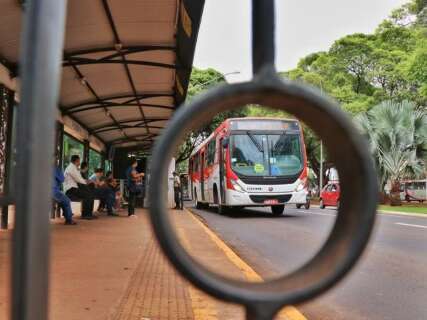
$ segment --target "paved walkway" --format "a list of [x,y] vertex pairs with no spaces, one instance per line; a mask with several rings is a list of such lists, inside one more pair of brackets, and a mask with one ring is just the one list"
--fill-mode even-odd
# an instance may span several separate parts
[[[50,296],[50,319],[73,320],[99,320],[103,319],[116,320],[156,320],[193,319],[197,320],[232,319],[244,319],[243,311],[241,307],[221,302],[210,297],[192,286],[179,276],[163,256],[151,232],[146,211],[139,209],[137,218],[103,216],[93,221],[78,220],[78,226],[64,226],[59,219],[52,223],[52,246]],[[173,216],[178,232],[184,245],[203,263],[213,269],[235,278],[252,280],[214,240],[197,220],[185,211],[174,211]],[[9,294],[8,293],[11,231],[0,231],[0,319],[8,319]]]

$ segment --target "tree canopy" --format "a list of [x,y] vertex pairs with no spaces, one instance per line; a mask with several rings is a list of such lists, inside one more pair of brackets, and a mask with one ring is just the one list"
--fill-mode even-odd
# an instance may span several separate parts
[[364,34],[358,33],[349,35],[335,41],[329,50],[325,52],[317,52],[302,58],[295,69],[281,73],[286,77],[316,86],[338,100],[345,110],[353,114],[368,110],[383,100],[401,101],[406,100],[414,101],[417,106],[425,106],[427,101],[427,9],[425,0],[414,0],[393,11],[387,19],[381,23],[373,34]]

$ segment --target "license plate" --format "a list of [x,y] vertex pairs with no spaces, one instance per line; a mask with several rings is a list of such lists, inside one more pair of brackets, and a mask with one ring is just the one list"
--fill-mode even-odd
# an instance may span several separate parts
[[277,199],[266,199],[268,200],[264,200],[264,204],[268,204],[270,205],[277,204],[279,203]]

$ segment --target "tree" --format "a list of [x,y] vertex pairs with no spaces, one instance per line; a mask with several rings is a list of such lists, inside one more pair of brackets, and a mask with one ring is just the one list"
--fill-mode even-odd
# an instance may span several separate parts
[[355,116],[355,123],[369,140],[371,153],[376,163],[381,190],[383,191],[387,182],[391,183],[391,196],[392,204],[400,204],[399,188],[401,180],[405,178],[415,178],[423,176],[426,172],[427,152],[427,111],[424,109],[417,109],[416,104],[406,101],[400,102],[386,101],[376,106],[366,113]]
[[[176,156],[176,162],[179,168],[179,171],[186,171],[187,161],[195,148],[205,139],[227,118],[240,117],[245,116],[243,109],[237,110],[227,111],[216,115],[208,124],[195,131],[188,133],[186,138],[180,146]],[[216,70],[211,68],[203,70],[194,67],[190,78],[190,82],[187,94],[187,102],[191,101],[196,96],[210,88],[226,81],[224,75]]]

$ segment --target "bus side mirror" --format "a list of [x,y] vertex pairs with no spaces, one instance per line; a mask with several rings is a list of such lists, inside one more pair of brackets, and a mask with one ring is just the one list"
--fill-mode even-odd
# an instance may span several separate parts
[[222,141],[222,146],[223,148],[227,148],[229,144],[229,138],[224,138]]

